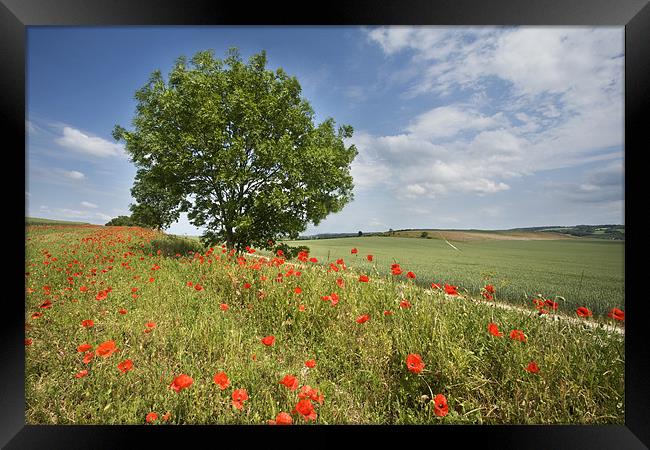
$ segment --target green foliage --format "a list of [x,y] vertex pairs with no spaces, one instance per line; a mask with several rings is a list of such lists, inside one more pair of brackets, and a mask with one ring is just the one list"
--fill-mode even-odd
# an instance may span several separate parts
[[284,242],[277,244],[272,248],[275,255],[278,250],[282,250],[283,254],[284,254],[285,258],[290,259],[297,257],[300,252],[304,252],[309,253],[310,251],[309,247],[304,245],[292,246]]
[[[156,185],[161,199],[148,206],[155,212],[186,212],[191,223],[206,230],[204,242],[226,242],[229,248],[240,250],[247,245],[260,247],[269,241],[285,236],[296,238],[309,222],[317,224],[330,213],[340,211],[352,198],[353,182],[349,167],[357,153],[354,146],[346,147],[343,140],[352,136],[352,126],[342,126],[335,130],[334,120],[330,118],[318,125],[314,124],[314,111],[302,96],[297,78],[288,76],[281,68],[274,72],[266,69],[266,53],[262,52],[251,57],[248,64],[244,63],[236,49],[231,49],[224,60],[215,59],[211,51],[198,52],[192,59],[179,58],[166,81],[159,71],[154,72],[146,85],[136,92],[137,105],[133,132],[116,125],[113,137],[126,143],[126,150],[139,171],[134,191]],[[147,195],[138,195],[138,202],[146,202]]]
[[427,238],[428,236],[428,232],[424,231],[423,231],[420,236],[422,238]]
[[140,169],[137,174],[131,192],[132,196],[136,199],[138,203],[130,205],[133,221],[138,223],[146,227],[158,229],[164,229],[168,227],[177,220],[180,214],[180,199],[173,190],[155,177],[155,173]]
[[129,216],[121,215],[117,217],[112,219],[104,225],[107,226],[140,226],[140,224],[135,221],[134,220],[131,216]]

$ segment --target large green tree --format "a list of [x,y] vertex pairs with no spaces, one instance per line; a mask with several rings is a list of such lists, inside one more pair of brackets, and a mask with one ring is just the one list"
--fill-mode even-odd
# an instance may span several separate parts
[[314,124],[314,110],[302,96],[299,81],[280,69],[268,71],[265,51],[254,55],[245,64],[236,49],[231,49],[224,60],[217,59],[211,51],[198,52],[192,59],[179,58],[165,81],[159,70],[154,72],[146,85],[136,92],[137,107],[132,132],[116,125],[113,134],[116,140],[125,142],[125,148],[141,174],[138,182],[145,186],[164,186],[165,202],[176,205],[175,212],[186,212],[191,223],[207,230],[203,238],[210,242],[226,241],[228,248],[240,250],[246,245],[261,246],[284,236],[295,237],[310,223],[317,224],[332,212],[340,211],[353,197],[353,182],[349,167],[357,153],[355,146],[346,146],[343,140],[352,136],[353,130],[349,125],[335,129],[335,121],[330,118],[319,124]]

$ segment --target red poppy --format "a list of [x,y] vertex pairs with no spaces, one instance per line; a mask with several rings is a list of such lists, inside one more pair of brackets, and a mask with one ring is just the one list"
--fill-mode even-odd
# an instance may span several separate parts
[[275,337],[272,335],[271,335],[264,337],[261,341],[264,345],[268,346],[272,346],[273,345],[275,341]]
[[352,248],[351,250],[351,254],[357,254],[358,252],[357,248]]
[[488,332],[492,335],[498,337],[502,337],[503,335],[504,334],[500,332],[497,325],[494,323],[489,323],[488,328]]
[[457,288],[457,286],[449,285],[445,283],[444,288],[446,293],[453,296],[458,295]]
[[224,390],[229,386],[230,382],[226,373],[222,371],[216,374],[215,374],[213,378],[214,382],[220,386],[222,390]]
[[296,390],[297,389],[299,384],[297,378],[294,376],[290,375],[286,375],[279,383],[284,385],[292,391]]
[[185,284],[189,287],[193,287],[193,285],[192,281],[189,281]]
[[517,340],[521,342],[526,342],[527,340],[526,336],[525,335],[522,330],[512,330],[510,334],[510,338],[514,340]]
[[87,376],[88,372],[88,370],[81,370],[81,371],[75,374],[75,378],[81,378]]
[[39,312],[35,312],[37,313],[33,313],[31,317],[32,319],[41,318],[39,317],[43,316],[43,313]]
[[146,422],[151,423],[157,420],[158,418],[158,414],[154,412],[151,412],[146,415]]
[[249,398],[246,390],[244,389],[237,389],[233,391],[232,398],[232,405],[238,409],[241,410],[243,407],[243,401],[247,400]]
[[369,281],[369,277],[366,275],[361,275],[359,278],[359,282],[367,282]]
[[198,283],[193,287],[198,291],[202,291],[203,289],[202,285]]
[[96,295],[95,299],[99,301],[104,300],[107,298],[108,291],[101,291]]
[[434,289],[441,289],[441,284],[436,284],[435,282],[431,284],[431,287]]
[[493,285],[489,284],[484,287],[484,288],[488,293],[493,294],[495,293],[495,289]]
[[295,410],[302,415],[304,419],[308,421],[311,420],[316,420],[317,415],[314,409],[313,405],[309,399],[302,399],[295,405]]
[[342,288],[344,287],[344,280],[339,278],[339,279],[336,280],[337,285]]
[[127,372],[133,368],[133,364],[132,360],[128,359],[126,359],[118,364],[118,368],[122,373],[126,373]]
[[393,312],[389,310],[385,310],[383,314],[386,316],[392,315],[393,313]]
[[302,304],[298,306],[298,310],[301,311],[305,311],[305,305]]
[[122,308],[118,311],[119,313],[119,314],[123,315],[127,314],[127,310],[123,308]]
[[245,283],[243,287],[245,288],[243,289],[247,289],[251,288],[252,285],[249,283]]
[[607,315],[611,318],[620,321],[624,321],[625,317],[625,312],[615,307],[613,309],[609,311]]
[[413,272],[409,271],[407,274],[407,278],[411,279],[415,279],[416,277],[416,276]]
[[227,311],[229,308],[230,307],[226,304],[225,303],[221,303],[220,305],[220,309],[223,311]]
[[109,356],[115,352],[117,350],[115,342],[112,340],[104,342],[103,343],[99,345],[96,351],[97,355],[105,358]]
[[406,362],[408,370],[414,373],[419,374],[423,369],[425,365],[422,360],[421,356],[418,354],[409,354],[407,357]]
[[270,425],[291,425],[293,422],[292,416],[285,412],[281,412],[277,415],[275,420],[269,420],[267,423]]
[[40,305],[40,308],[47,309],[51,308],[52,304],[52,302],[48,299]]
[[181,374],[173,380],[170,386],[174,391],[179,392],[183,389],[190,387],[193,383],[193,378],[185,374]]
[[91,320],[83,320],[81,323],[82,326],[86,328],[90,328],[94,326],[94,322]]
[[400,266],[399,265],[395,265],[395,266],[391,268],[391,271],[393,275],[398,275],[402,274],[402,270]]
[[94,355],[94,353],[90,351],[90,352],[85,353],[83,360],[82,360],[84,364],[88,364],[93,359]]
[[443,417],[448,414],[448,405],[446,397],[442,394],[438,394],[434,399],[434,412],[436,416]]
[[24,345],[28,346],[32,345],[33,341],[31,338],[26,338],[28,339],[24,339]]
[[309,368],[314,368],[316,366],[316,362],[315,359],[312,359],[305,361],[305,366]]
[[367,257],[366,257],[368,261],[372,262],[373,260],[373,255],[367,255]]
[[90,289],[86,286],[82,286],[79,288],[80,292],[86,292]]
[[558,304],[558,303],[553,301],[549,299],[548,299],[543,303],[547,306],[550,307],[554,310],[557,310],[559,305]]
[[322,404],[324,400],[324,396],[317,390],[308,385],[304,385],[300,390],[297,396],[301,399],[310,399],[321,404]]
[[317,263],[318,262],[317,258],[313,257],[308,260],[313,263]]
[[302,289],[300,287],[296,287],[294,290],[295,295],[296,294],[300,294],[302,293]]
[[400,308],[405,309],[411,308],[412,306],[408,300],[402,300],[400,303]]
[[133,287],[131,290],[132,293],[134,293],[138,291],[138,288],[137,287]]
[[583,317],[589,317],[593,315],[591,311],[587,308],[583,306],[577,308],[576,312],[578,316]]
[[370,316],[366,314],[365,315],[359,316],[356,320],[357,323],[362,324],[366,322],[370,319]]
[[531,361],[528,365],[525,370],[531,373],[537,373],[539,372],[539,368],[535,361]]
[[171,412],[167,412],[167,413],[163,415],[162,420],[166,422],[167,421],[168,421],[171,415]]
[[150,279],[149,277],[149,282],[154,282],[155,279],[152,277]]

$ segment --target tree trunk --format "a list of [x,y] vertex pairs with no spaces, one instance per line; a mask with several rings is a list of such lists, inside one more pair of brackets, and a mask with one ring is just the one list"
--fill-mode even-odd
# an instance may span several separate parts
[[234,234],[231,226],[226,226],[225,229],[226,240],[226,244],[228,251],[231,251],[234,247]]

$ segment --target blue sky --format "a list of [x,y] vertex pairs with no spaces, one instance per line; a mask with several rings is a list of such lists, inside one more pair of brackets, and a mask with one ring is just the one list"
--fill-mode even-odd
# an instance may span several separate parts
[[[103,224],[114,216],[127,214],[135,168],[110,134],[116,123],[129,128],[135,111],[134,94],[157,68],[166,76],[177,57],[212,48],[219,58],[231,47],[238,47],[244,58],[266,49],[270,70],[280,67],[298,79],[320,122],[331,116],[340,124],[353,125],[355,132],[349,142],[360,151],[352,166],[355,200],[316,227],[310,225],[304,233],[374,231],[405,228],[463,228],[502,229],[528,226],[623,223],[624,207],[624,27],[212,27],[27,27],[27,156],[26,209],[29,216]],[[200,234],[184,217],[167,232],[179,234]]]

